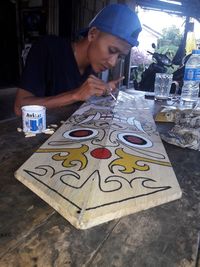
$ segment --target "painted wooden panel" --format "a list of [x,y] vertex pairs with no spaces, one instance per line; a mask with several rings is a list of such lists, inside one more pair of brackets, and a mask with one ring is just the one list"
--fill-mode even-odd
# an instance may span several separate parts
[[177,199],[181,197],[181,191],[174,172],[156,128],[153,118],[144,99],[134,97],[120,91],[117,101],[109,97],[95,98],[82,106],[46,141],[15,173],[16,178],[24,184],[49,204],[77,228],[85,229],[108,221],[117,218],[162,204]]

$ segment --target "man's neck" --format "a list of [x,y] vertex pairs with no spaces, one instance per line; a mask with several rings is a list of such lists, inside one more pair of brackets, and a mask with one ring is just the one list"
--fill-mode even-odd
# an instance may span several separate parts
[[80,75],[84,74],[85,71],[88,66],[90,65],[89,62],[87,55],[87,52],[88,44],[87,40],[84,39],[77,42],[74,42],[72,45],[74,53],[74,56],[76,60],[79,70],[79,72],[82,74]]

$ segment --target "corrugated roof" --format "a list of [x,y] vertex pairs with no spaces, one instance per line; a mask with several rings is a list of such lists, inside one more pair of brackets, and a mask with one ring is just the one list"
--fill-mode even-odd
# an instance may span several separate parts
[[164,11],[170,13],[176,14],[182,16],[187,16],[195,18],[199,21],[200,21],[200,0],[172,0],[174,1],[166,0],[135,0],[136,4],[137,5],[141,6],[141,7],[153,10],[159,10]]

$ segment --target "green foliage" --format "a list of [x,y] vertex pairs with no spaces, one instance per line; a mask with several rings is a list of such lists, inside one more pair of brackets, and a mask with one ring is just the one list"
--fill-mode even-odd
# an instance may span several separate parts
[[158,45],[159,47],[172,44],[175,46],[179,46],[182,36],[182,34],[180,32],[179,27],[178,29],[175,25],[171,25],[171,26],[162,30],[162,37],[158,39]]
[[[179,28],[178,28],[174,25],[171,26],[163,29],[162,32],[162,37],[158,39],[158,46],[156,50],[156,52],[160,53],[165,54],[172,60],[174,57],[176,53],[181,42],[183,36],[182,35],[180,32]],[[168,70],[170,73],[174,71],[174,70],[178,67],[174,65],[173,68],[169,68]]]
[[179,28],[178,28],[174,25],[171,26],[163,29],[162,32],[162,37],[158,39],[158,43],[157,52],[165,54],[170,57],[171,60],[174,56],[180,44],[182,37],[183,37],[181,33],[180,32]]

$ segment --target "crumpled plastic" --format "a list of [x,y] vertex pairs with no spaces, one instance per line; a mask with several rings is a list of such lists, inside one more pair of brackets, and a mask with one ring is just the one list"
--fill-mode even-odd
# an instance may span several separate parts
[[192,110],[186,109],[188,110],[178,110],[176,111],[174,120],[175,124],[173,128],[165,134],[161,134],[161,138],[166,142],[184,148],[188,148],[200,151],[200,109],[194,110],[196,109],[190,109]]

